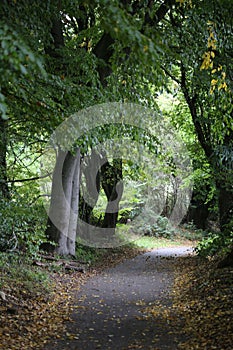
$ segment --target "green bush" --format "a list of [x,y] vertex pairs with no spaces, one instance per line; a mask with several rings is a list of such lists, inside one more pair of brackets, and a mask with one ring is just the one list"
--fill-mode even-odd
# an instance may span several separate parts
[[170,223],[168,218],[162,216],[158,216],[155,222],[151,224],[150,223],[144,224],[139,227],[138,228],[139,233],[144,235],[147,236],[156,237],[160,237],[172,239],[176,234],[177,233]]
[[8,200],[4,199],[0,200],[0,251],[2,252],[20,250],[29,255],[35,255],[38,251],[41,244],[46,241],[44,233],[45,232],[46,218],[45,212],[42,205],[29,205],[25,199],[26,198],[16,197],[16,199]]
[[221,233],[223,232],[215,233],[210,233],[208,237],[200,241],[195,249],[198,255],[205,257],[210,256],[212,256],[221,251],[227,251],[233,244],[233,231],[232,231],[228,233]]
[[209,232],[205,230],[199,229],[194,225],[193,221],[186,223],[181,225],[180,227],[179,234],[184,238],[193,241],[199,241],[209,236]]
[[123,223],[124,224],[128,222],[126,221],[132,218],[132,214],[133,208],[124,208],[120,210],[118,216],[118,221],[119,223]]

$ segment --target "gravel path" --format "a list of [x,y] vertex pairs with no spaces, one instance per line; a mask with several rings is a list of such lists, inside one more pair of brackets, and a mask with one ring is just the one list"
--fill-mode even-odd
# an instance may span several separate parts
[[92,350],[96,349],[107,350],[142,349],[159,349],[157,350],[169,349],[176,350],[176,346],[177,340],[172,332],[171,326],[161,320],[154,320],[146,318],[143,310],[148,306],[159,303],[165,308],[171,306],[172,301],[169,295],[173,282],[173,273],[171,261],[177,257],[192,254],[192,249],[189,247],[175,247],[173,248],[167,248],[157,249],[126,261],[113,268],[103,271],[103,273],[94,277],[90,278],[77,294],[77,305],[74,305],[74,309],[72,317],[73,321],[67,325],[67,333],[62,340],[55,340],[44,350]]

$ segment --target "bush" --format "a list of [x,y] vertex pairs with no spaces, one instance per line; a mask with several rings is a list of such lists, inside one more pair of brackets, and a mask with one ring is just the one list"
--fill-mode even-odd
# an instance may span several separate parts
[[10,200],[2,199],[0,202],[0,251],[5,252],[7,251],[22,250],[29,255],[35,255],[38,251],[41,244],[46,241],[44,233],[46,224],[46,217],[44,209],[41,205],[29,205],[24,198],[16,197],[18,198]]
[[182,237],[189,240],[194,241],[199,241],[203,239],[204,238],[208,237],[209,233],[208,231],[197,228],[194,224],[192,220],[191,222],[186,223],[181,225],[180,228],[179,232]]
[[218,233],[210,233],[208,237],[203,239],[204,240],[200,241],[195,249],[198,255],[205,257],[210,256],[212,256],[221,251],[225,251],[230,250],[230,248],[233,244],[233,231],[232,231],[228,233],[229,234],[220,232]]
[[169,238],[169,239],[173,238],[176,234],[177,233],[170,223],[168,218],[162,216],[158,216],[155,222],[151,224],[150,223],[141,225],[138,229],[139,233],[145,235],[145,236],[158,237]]
[[122,224],[126,224],[128,220],[132,218],[132,214],[133,208],[124,208],[120,210],[118,216],[118,222]]

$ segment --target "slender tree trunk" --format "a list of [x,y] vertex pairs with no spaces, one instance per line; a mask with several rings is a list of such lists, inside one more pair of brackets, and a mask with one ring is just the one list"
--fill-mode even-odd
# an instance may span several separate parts
[[233,190],[231,189],[227,186],[226,185],[224,181],[218,181],[217,185],[218,195],[219,213],[220,223],[220,227],[222,232],[227,231],[229,231],[230,227],[229,226],[233,221]]
[[107,228],[114,228],[116,227],[119,209],[119,203],[121,199],[123,191],[122,172],[122,159],[113,159],[113,166],[107,161],[101,168],[102,185],[108,200],[102,227]]
[[[220,226],[221,230],[227,237],[231,232],[232,234],[233,216],[233,184],[230,189],[229,183],[227,187],[225,183],[225,181],[218,182],[217,187],[219,194],[218,198],[219,200],[219,206]],[[231,245],[231,249],[229,253],[227,255],[218,265],[218,267],[223,268],[229,266],[233,267],[233,245]]]
[[7,181],[7,163],[6,159],[7,151],[7,138],[6,121],[0,117],[0,195],[5,198],[9,198],[9,191]]

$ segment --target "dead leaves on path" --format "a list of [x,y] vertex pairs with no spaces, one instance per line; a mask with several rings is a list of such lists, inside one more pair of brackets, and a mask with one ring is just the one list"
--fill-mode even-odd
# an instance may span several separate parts
[[[175,272],[175,281],[172,295],[162,297],[157,303],[153,303],[143,310],[141,319],[156,320],[155,324],[160,328],[161,335],[166,328],[180,343],[178,349],[193,350],[197,349],[206,350],[219,349],[217,350],[232,350],[233,328],[233,310],[232,306],[233,298],[232,268],[216,269],[217,263],[200,259],[196,257],[186,257],[170,260],[169,265]],[[9,350],[18,349],[43,349],[48,341],[53,337],[61,338],[64,334],[70,339],[77,339],[77,334],[67,334],[65,327],[65,322],[70,320],[69,316],[72,311],[73,293],[89,275],[75,272],[69,275],[58,273],[51,276],[54,286],[52,295],[49,296],[45,293],[34,294],[30,295],[19,285],[15,285],[13,289],[9,292],[5,286],[3,291],[7,299],[9,294],[14,295],[13,299],[9,300],[16,309],[15,313],[8,312],[11,303],[0,303],[0,348]],[[120,255],[110,255],[98,266],[97,271],[123,260],[127,256],[126,251]],[[141,349],[143,345],[139,342],[132,345],[132,349]],[[153,349],[155,350],[158,338],[154,337],[151,341]],[[135,305],[144,307],[145,302],[141,300],[137,300]],[[93,270],[90,274],[96,274]]]
[[71,287],[73,292],[82,281],[84,275],[76,272],[72,274],[72,280],[65,274],[55,274],[51,275],[53,286],[53,291],[50,295],[46,291],[38,293],[31,293],[27,290],[22,289],[20,283],[10,287],[10,293],[14,295],[14,312],[9,312],[11,305],[11,301],[8,297],[7,285],[6,287],[6,302],[0,304],[0,349],[8,350],[19,349],[43,349],[48,340],[57,335],[58,336],[65,331],[64,323],[69,320],[72,294]]
[[84,274],[75,270],[68,274],[63,272],[51,273],[52,290],[49,292],[41,288],[38,294],[37,289],[32,293],[24,289],[24,284],[19,281],[7,283],[7,278],[3,278],[3,285],[1,288],[2,296],[0,296],[0,349],[9,350],[20,349],[27,350],[44,349],[46,344],[54,338],[60,339],[64,336],[71,340],[77,338],[77,334],[69,334],[66,330],[65,323],[70,321],[70,316],[74,307],[74,294],[89,277],[101,272],[104,268],[112,266],[120,262],[129,257],[135,256],[140,252],[127,248],[123,248],[101,257],[101,261]]
[[170,324],[171,333],[178,342],[178,349],[193,350],[197,349],[206,350],[218,349],[219,350],[232,350],[233,328],[233,269],[229,267],[221,269],[217,268],[219,261],[210,261],[201,259],[196,256],[178,258],[173,262],[171,267],[175,270],[175,279],[172,294],[172,305],[166,305],[166,300],[161,300],[144,309],[144,316],[148,319],[153,319],[156,324],[160,323],[163,328]]

